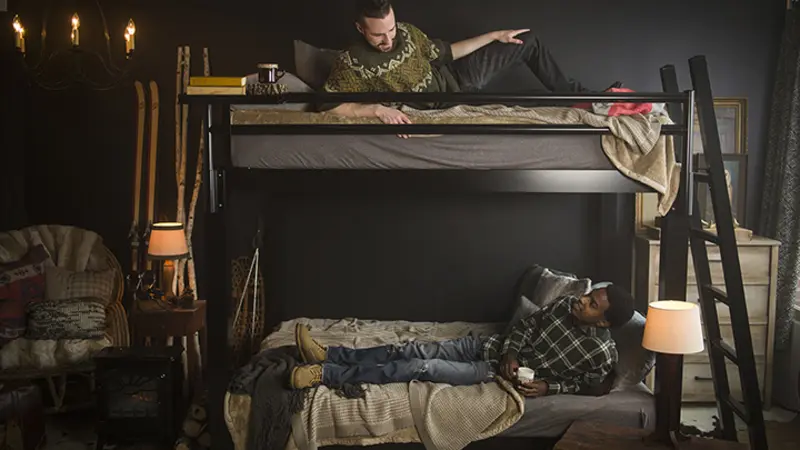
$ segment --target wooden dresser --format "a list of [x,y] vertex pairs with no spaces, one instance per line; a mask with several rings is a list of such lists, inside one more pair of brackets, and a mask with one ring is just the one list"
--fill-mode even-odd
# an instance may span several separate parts
[[[779,241],[753,235],[752,241],[739,243],[739,255],[745,291],[751,333],[764,406],[768,409],[771,405],[775,311],[775,302]],[[635,239],[634,294],[646,312],[646,303],[658,300],[660,241],[644,235],[637,235]],[[715,402],[714,391],[707,351],[694,355],[687,355],[684,359],[683,393],[682,398],[684,402]],[[713,284],[725,291],[719,248],[713,244],[707,244]],[[718,311],[723,339],[733,345],[733,337],[729,311],[726,305],[718,303]],[[697,283],[691,255],[689,251],[687,287],[687,301],[698,302]],[[728,371],[732,395],[738,399],[742,398],[737,367],[730,364]],[[653,388],[653,370],[647,380],[648,387]]]

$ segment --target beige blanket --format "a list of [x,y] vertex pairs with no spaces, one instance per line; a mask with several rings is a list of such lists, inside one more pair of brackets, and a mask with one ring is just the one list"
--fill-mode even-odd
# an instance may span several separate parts
[[[423,443],[428,450],[460,450],[471,442],[495,436],[513,425],[524,414],[524,399],[505,381],[471,386],[453,386],[437,383],[421,382],[368,385],[365,399],[349,399],[339,396],[324,386],[311,390],[303,411],[293,417],[293,431],[286,450],[307,450],[329,445],[371,445],[383,443]],[[272,348],[284,345],[292,345],[294,324],[298,322],[311,324],[311,335],[325,345],[335,344],[356,347],[364,347],[399,342],[407,339],[442,340],[466,335],[472,330],[482,333],[492,333],[501,327],[497,324],[470,324],[463,322],[442,323],[426,322],[313,319],[297,319],[282,323],[277,330],[264,340],[262,348]],[[225,417],[237,450],[244,450],[250,403],[249,396],[228,394],[225,404]]]
[[[602,137],[602,147],[609,160],[622,174],[651,188],[658,193],[659,202],[658,213],[664,215],[668,212],[677,194],[680,177],[680,166],[675,157],[673,136],[661,136],[661,125],[673,123],[668,117],[660,113],[645,115],[641,114],[612,117],[596,114],[587,110],[570,107],[529,107],[494,105],[459,105],[447,109],[431,110],[420,110],[404,107],[404,111],[414,123],[427,124],[533,124],[586,125],[594,127],[609,127],[611,134]],[[243,109],[232,111],[232,124],[339,124],[380,123],[377,118],[350,118],[331,114],[269,109]]]

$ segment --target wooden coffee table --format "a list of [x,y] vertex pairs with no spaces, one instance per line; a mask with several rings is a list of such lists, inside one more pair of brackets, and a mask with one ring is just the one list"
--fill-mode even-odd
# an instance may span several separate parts
[[[563,437],[556,444],[553,450],[599,450],[604,449],[627,450],[632,449],[673,450],[672,446],[644,441],[644,438],[649,435],[652,431],[640,429],[624,427],[602,422],[592,421],[576,421],[569,428]],[[743,443],[696,437],[691,437],[688,441],[682,442],[678,448],[682,450],[749,450],[749,445]]]

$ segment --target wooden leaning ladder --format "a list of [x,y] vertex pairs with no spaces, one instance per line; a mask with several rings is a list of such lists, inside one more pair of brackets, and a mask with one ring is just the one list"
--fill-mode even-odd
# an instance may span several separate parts
[[[767,450],[767,444],[760,391],[757,374],[731,205],[726,180],[708,67],[705,57],[697,56],[688,60],[707,169],[694,171],[692,167],[692,150],[688,151],[690,161],[682,161],[684,173],[673,213],[664,217],[662,236],[670,236],[661,255],[661,268],[672,268],[672,274],[663,274],[659,289],[659,298],[686,300],[686,283],[689,247],[691,248],[712,376],[723,439],[737,441],[737,434],[734,413],[748,426],[750,449],[755,450]],[[697,198],[697,186],[702,183],[708,185],[717,232],[713,233],[703,230]],[[713,286],[707,247],[707,243],[716,244],[720,252],[725,291]],[[732,344],[724,341],[721,334],[717,309],[717,301],[729,307],[734,340]],[[674,66],[668,65],[660,69],[664,92],[679,93],[679,88]],[[732,398],[726,360],[738,368],[743,400]],[[682,112],[680,104],[670,104],[671,117],[682,117],[686,124],[692,128],[694,119],[692,110]],[[692,146],[691,137],[687,143],[678,138],[675,143],[677,151],[682,144]],[[691,207],[691,214],[684,213]]]

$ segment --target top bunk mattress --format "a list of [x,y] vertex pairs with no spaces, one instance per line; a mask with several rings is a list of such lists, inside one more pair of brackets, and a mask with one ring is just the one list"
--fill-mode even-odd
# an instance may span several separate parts
[[[319,135],[249,134],[232,136],[231,148],[232,162],[235,167],[270,169],[528,169],[615,170],[604,151],[601,136],[597,135],[454,134],[412,135],[406,139],[390,134],[347,134]],[[410,108],[403,109],[415,124],[466,124],[478,126],[486,124],[515,124],[542,123],[542,118],[558,117],[571,108],[547,108],[503,109],[501,115],[493,107],[479,107],[468,109],[464,106],[441,110],[417,110]],[[231,112],[232,125],[381,124],[376,118],[347,118],[333,114],[298,111],[274,107],[237,105]],[[536,111],[537,117],[526,117],[519,111]],[[561,118],[559,122],[575,122]]]
[[234,167],[253,169],[458,169],[579,170],[615,170],[659,194],[658,214],[666,215],[677,195],[681,169],[674,152],[673,136],[661,135],[662,125],[671,123],[668,117],[660,113],[611,116],[576,107],[513,107],[498,105],[471,106],[459,105],[445,109],[423,110],[401,108],[414,124],[453,124],[481,126],[495,124],[533,125],[537,124],[602,128],[606,134],[585,133],[575,134],[459,134],[414,135],[406,139],[386,134],[302,134],[302,128],[295,134],[272,134],[262,128],[241,133],[239,127],[281,125],[340,125],[381,124],[378,118],[354,118],[328,113],[298,111],[274,106],[233,105],[231,109],[231,125],[235,127],[231,136],[230,160]]
[[601,136],[580,135],[546,136],[516,135],[445,135],[402,138],[392,135],[233,135],[231,142],[231,158],[234,167],[267,169],[486,169],[615,170],[601,148]]

